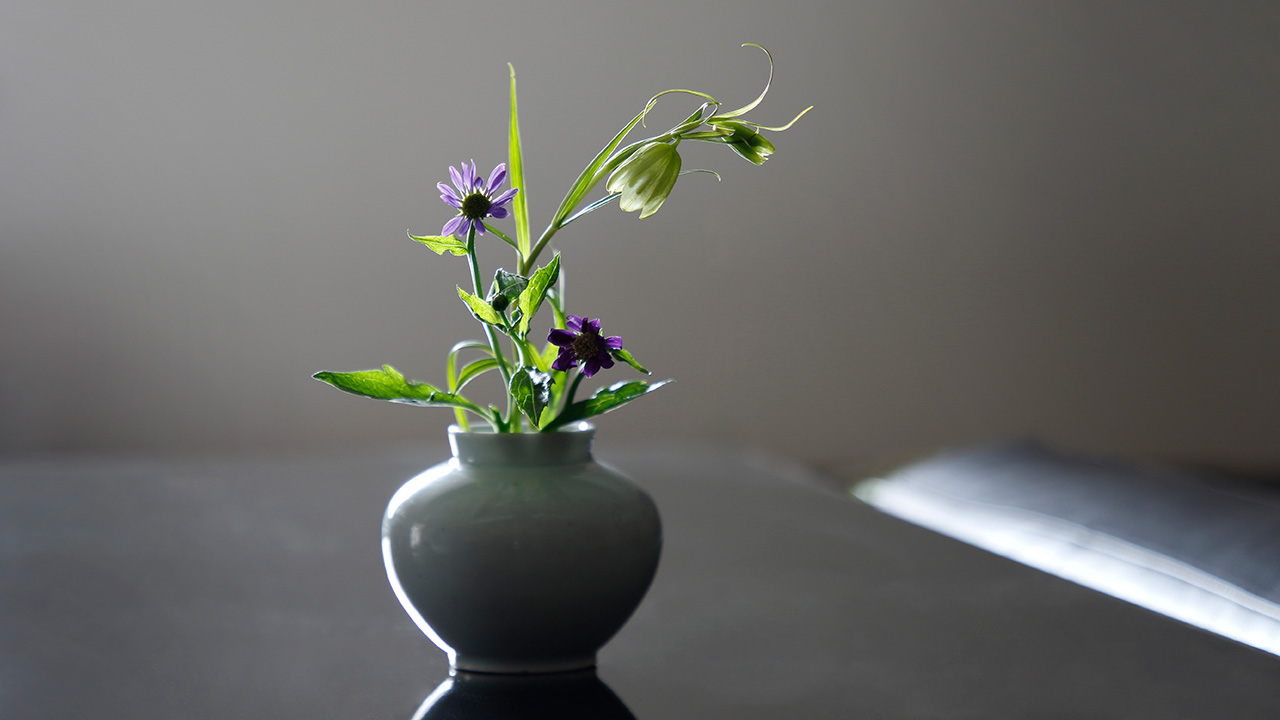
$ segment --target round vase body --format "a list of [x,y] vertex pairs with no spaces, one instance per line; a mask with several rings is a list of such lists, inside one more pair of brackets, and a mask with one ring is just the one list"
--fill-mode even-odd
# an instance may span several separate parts
[[596,653],[624,624],[641,600],[655,574],[661,550],[661,527],[657,509],[649,495],[620,473],[593,461],[590,450],[595,429],[585,423],[577,429],[552,433],[500,434],[449,429],[453,457],[409,480],[391,499],[382,524],[382,549],[388,578],[397,597],[419,628],[448,654],[453,668],[476,672],[513,673],[563,672],[594,667]]

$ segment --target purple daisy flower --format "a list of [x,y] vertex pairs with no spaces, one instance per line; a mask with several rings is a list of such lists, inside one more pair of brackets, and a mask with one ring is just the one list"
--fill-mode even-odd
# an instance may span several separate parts
[[618,336],[600,336],[600,319],[588,319],[574,315],[568,315],[566,321],[567,329],[552,329],[548,336],[548,341],[560,348],[559,353],[552,366],[555,370],[566,371],[582,362],[581,372],[583,376],[590,377],[597,373],[601,368],[611,368],[615,362],[608,351],[622,349],[622,340]]
[[449,171],[454,187],[441,182],[437,185],[443,201],[458,210],[459,214],[443,225],[441,235],[465,236],[473,227],[479,236],[485,233],[483,219],[487,217],[502,219],[509,215],[509,210],[503,206],[518,194],[518,189],[511,188],[499,195],[494,195],[506,178],[506,164],[500,164],[495,167],[486,182],[477,170],[473,159],[469,167],[466,162],[460,163],[461,171],[450,165]]

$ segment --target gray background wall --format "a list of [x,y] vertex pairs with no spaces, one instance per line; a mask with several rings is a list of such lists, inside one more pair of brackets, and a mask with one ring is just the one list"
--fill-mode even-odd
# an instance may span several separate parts
[[[1260,463],[1280,460],[1280,201],[1280,8],[1272,2],[640,2],[191,2],[8,0],[0,6],[0,452],[79,451],[141,452],[366,444],[439,436],[451,414],[352,399],[308,379],[311,371],[395,365],[417,379],[441,382],[447,347],[476,333],[454,294],[465,268],[405,240],[404,229],[434,233],[449,215],[433,188],[449,164],[473,157],[486,169],[505,158],[506,61],[517,65],[534,223],[541,226],[588,157],[655,92],[688,86],[740,105],[758,93],[767,65],[744,41],[767,44],[778,62],[775,87],[756,117],[782,123],[809,103],[817,109],[777,140],[778,154],[761,169],[713,147],[690,148],[685,166],[717,168],[725,180],[686,176],[662,212],[644,222],[611,209],[562,233],[572,307],[603,320],[651,369],[680,383],[601,421],[604,433],[630,437],[686,436],[755,444],[807,459],[887,457],[991,437],[1029,433],[1084,450]],[[663,128],[693,108],[672,97],[654,119]]]

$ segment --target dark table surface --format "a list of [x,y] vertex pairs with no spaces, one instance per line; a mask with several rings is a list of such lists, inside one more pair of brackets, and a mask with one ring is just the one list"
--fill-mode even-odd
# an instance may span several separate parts
[[511,698],[527,717],[629,717],[641,720],[791,718],[1280,718],[1280,660],[878,513],[846,497],[835,484],[790,463],[747,450],[671,445],[640,448],[600,443],[596,455],[651,491],[663,515],[666,548],[654,585],[632,620],[599,655],[599,685],[581,677],[510,684],[449,684],[446,658],[407,618],[387,586],[380,555],[379,524],[384,505],[399,483],[446,456],[443,446],[350,453],[323,451],[292,456],[155,459],[32,458],[0,460],[0,718],[411,718],[435,692],[430,718],[500,718]]

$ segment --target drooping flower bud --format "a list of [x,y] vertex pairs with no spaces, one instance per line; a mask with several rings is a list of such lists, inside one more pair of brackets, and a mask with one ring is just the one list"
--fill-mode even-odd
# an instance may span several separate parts
[[611,174],[606,184],[607,191],[611,193],[621,193],[620,206],[624,212],[640,211],[639,217],[643,219],[656,213],[672,190],[680,173],[681,159],[675,145],[663,142],[653,142],[641,147]]
[[775,150],[774,145],[754,128],[747,124],[736,120],[727,120],[714,123],[714,126],[722,132],[728,133],[726,140],[729,146],[736,154],[757,165],[762,165]]

